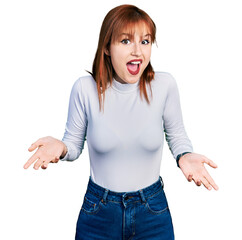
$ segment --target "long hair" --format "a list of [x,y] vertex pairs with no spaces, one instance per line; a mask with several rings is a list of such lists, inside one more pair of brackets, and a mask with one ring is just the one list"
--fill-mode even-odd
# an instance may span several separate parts
[[[109,48],[111,43],[116,39],[117,39],[120,33],[124,29],[128,29],[132,30],[136,24],[141,23],[145,23],[150,32],[151,36],[151,42],[154,43],[155,42],[156,28],[155,24],[148,14],[135,6],[131,5],[121,5],[110,10],[104,19],[101,28],[100,32],[98,45],[93,64],[92,68],[92,72],[93,73],[89,72],[92,76],[96,82],[99,102],[99,107],[101,111],[102,107],[102,99],[104,106],[105,93],[108,83],[112,84],[112,81],[115,73],[112,65],[110,56],[105,54],[105,50]],[[152,96],[152,92],[150,83],[154,78],[154,71],[152,66],[150,62],[149,62],[142,75],[140,79],[139,85],[141,100],[142,98],[142,93],[149,105],[150,103],[147,93],[145,83],[148,83]]]

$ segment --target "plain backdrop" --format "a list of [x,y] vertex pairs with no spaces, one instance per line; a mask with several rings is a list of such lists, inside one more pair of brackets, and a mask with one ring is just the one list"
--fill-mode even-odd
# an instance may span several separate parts
[[25,171],[23,166],[33,153],[28,152],[29,146],[39,138],[49,135],[59,139],[63,137],[67,116],[70,92],[73,84],[80,76],[87,75],[86,69],[90,71],[97,45],[100,27],[104,17],[114,7],[125,3],[134,4],[147,12],[157,25],[157,46],[153,45],[151,61],[155,70],[171,73],[176,79],[179,90],[185,128],[194,148],[194,152],[202,154],[213,160],[218,166],[217,170],[205,165],[219,187],[218,191],[209,191],[204,188],[188,182],[178,167],[166,143],[165,143],[160,172],[165,184],[165,189],[173,221],[176,240],[187,240],[242,239],[240,218],[241,214],[241,155],[242,117],[241,113],[242,47],[241,25],[242,21],[240,1],[230,0],[190,0],[148,1],[101,1],[61,0],[21,1],[0,1],[0,77],[1,81],[0,94],[1,125],[0,212],[1,227],[0,239],[9,240],[15,239],[36,240],[74,240],[76,222],[86,189],[90,172],[88,150],[86,142],[83,152],[76,161],[50,164],[47,170],[34,170],[33,165]]

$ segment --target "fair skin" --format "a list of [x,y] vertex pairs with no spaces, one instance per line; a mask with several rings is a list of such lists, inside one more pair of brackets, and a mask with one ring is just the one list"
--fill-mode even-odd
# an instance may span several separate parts
[[43,170],[47,168],[49,163],[56,163],[58,162],[60,157],[64,157],[67,152],[67,149],[65,144],[61,141],[57,139],[50,136],[48,136],[39,139],[30,146],[28,150],[31,152],[36,149],[38,150],[28,159],[24,166],[24,169],[26,169],[32,164],[35,162],[34,167],[34,169],[38,170],[40,166]]
[[[123,84],[130,83],[134,83],[138,81],[150,60],[151,54],[151,40],[149,31],[144,24],[136,26],[133,36],[130,36],[127,31],[124,30],[117,42],[111,42],[110,49],[106,49],[105,54],[109,55],[115,72],[115,79]],[[29,159],[23,167],[26,169],[35,162],[34,169],[38,170],[39,168],[46,169],[49,163],[57,163],[60,157],[64,157],[67,152],[66,145],[61,141],[52,137],[48,136],[39,139],[30,146],[28,150],[31,152],[36,149],[37,150]],[[204,185],[209,190],[213,189],[218,190],[218,187],[204,166],[205,163],[213,168],[217,168],[217,166],[214,162],[203,155],[195,153],[187,153],[180,158],[179,165],[184,175],[189,182],[193,181],[198,186]],[[126,64],[130,62],[130,65]]]
[[180,168],[185,176],[189,182],[194,181],[194,183],[198,186],[205,185],[203,186],[209,190],[213,188],[218,191],[218,187],[206,169],[204,165],[204,163],[208,164],[209,166],[213,168],[217,168],[217,165],[210,159],[203,155],[195,153],[187,153],[180,158],[179,163]]
[[[126,82],[131,84],[137,82],[140,78],[143,72],[147,66],[150,60],[151,52],[151,39],[150,34],[147,30],[146,26],[142,23],[140,26],[135,28],[134,36],[130,36],[127,30],[123,30],[116,42],[112,42],[109,50],[105,50],[107,55],[111,56],[111,60],[113,67],[115,71],[115,79],[120,82],[125,84]],[[139,62],[140,71],[136,74],[132,74],[128,71],[127,66],[127,62]]]

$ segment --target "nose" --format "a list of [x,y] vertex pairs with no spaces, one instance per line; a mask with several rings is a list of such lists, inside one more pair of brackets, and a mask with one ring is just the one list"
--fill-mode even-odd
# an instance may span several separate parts
[[133,45],[132,51],[131,54],[133,56],[140,56],[142,53],[141,48],[139,43],[134,42]]

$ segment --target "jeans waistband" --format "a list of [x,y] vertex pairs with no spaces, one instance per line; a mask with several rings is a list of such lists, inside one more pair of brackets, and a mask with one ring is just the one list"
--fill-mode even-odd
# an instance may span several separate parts
[[112,191],[97,184],[92,181],[91,177],[90,175],[87,188],[87,192],[94,194],[99,197],[101,198],[102,196],[102,202],[111,201],[122,202],[126,201],[130,199],[134,200],[139,199],[141,198],[143,202],[146,202],[146,199],[152,196],[156,193],[164,189],[164,184],[161,176],[159,176],[159,178],[156,182],[149,186],[145,188],[136,191],[126,192],[118,192]]

